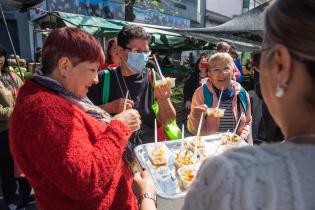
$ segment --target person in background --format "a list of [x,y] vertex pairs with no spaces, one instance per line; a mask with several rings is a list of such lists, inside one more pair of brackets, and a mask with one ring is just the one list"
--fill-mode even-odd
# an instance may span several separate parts
[[245,68],[249,73],[248,73],[249,75],[251,71],[252,73],[253,70],[253,64],[251,60],[252,59],[247,59],[245,64]]
[[[202,113],[204,113],[204,118],[202,126],[201,135],[206,135],[213,134],[217,132],[225,132],[228,130],[232,131],[234,130],[238,120],[241,116],[241,121],[236,133],[243,139],[248,140],[251,127],[251,106],[249,96],[248,94],[240,84],[232,80],[233,76],[233,58],[227,53],[217,53],[209,57],[208,66],[208,79],[207,83],[197,89],[194,94],[192,100],[191,111],[188,117],[187,127],[190,133],[196,134]],[[221,118],[207,115],[208,108],[213,108],[217,107],[219,95],[222,89],[223,91],[220,106],[221,109],[225,109],[224,116]]]
[[258,128],[258,132],[253,132],[255,138],[254,139],[254,143],[256,144],[260,144],[264,142],[272,143],[276,142],[280,142],[283,141],[284,137],[279,127],[275,122],[269,111],[267,106],[262,96],[261,89],[259,81],[259,69],[261,57],[261,55],[260,51],[257,51],[252,53],[252,60],[254,71],[254,79],[255,97],[259,97],[258,98],[254,98],[255,102],[254,106],[256,110],[254,108],[254,114],[258,115],[259,118],[260,116],[260,120],[257,119],[256,122],[259,122]]
[[262,120],[262,104],[263,102],[260,89],[259,78],[259,73],[257,70],[259,69],[260,61],[260,54],[261,56],[260,49],[259,51],[251,53],[251,58],[247,60],[246,68],[250,69],[251,68],[254,73],[254,79],[253,84],[254,82],[254,86],[253,107],[253,123],[252,127],[253,143],[258,145],[265,141],[266,139],[264,131],[264,128]]
[[170,58],[170,54],[169,54],[165,55],[165,56],[162,61],[162,66],[165,67],[172,67],[173,65],[173,64]]
[[[231,48],[231,47],[228,43],[224,42],[218,42],[216,46],[217,50],[217,52],[229,53],[229,52]],[[233,80],[237,81],[239,80],[241,75],[240,71],[237,66],[236,66],[234,62],[233,63],[233,71],[234,73]]]
[[[128,99],[126,101],[126,109],[134,108],[140,112],[142,122],[141,129],[143,133],[140,138],[144,144],[146,143],[154,141],[154,119],[157,118],[158,122],[163,125],[168,122],[173,121],[176,117],[176,112],[170,100],[171,94],[171,88],[166,85],[157,86],[153,88],[152,77],[153,73],[159,81],[161,78],[159,74],[146,66],[148,58],[151,53],[149,48],[150,36],[143,28],[133,25],[127,25],[119,33],[117,37],[118,45],[118,52],[121,65],[114,71],[109,71],[109,78],[110,82],[108,96],[108,101],[103,101],[102,97],[104,93],[104,80],[106,72],[102,71],[99,72],[99,83],[94,85],[89,89],[88,96],[92,102],[110,113],[116,114],[123,111],[126,95],[128,91],[129,93]],[[155,96],[158,107],[158,114],[156,115],[152,107]]]
[[14,158],[34,188],[39,209],[52,210],[61,209],[92,210],[137,210],[137,204],[131,188],[133,176],[126,163],[125,149],[131,134],[139,129],[141,123],[139,113],[133,109],[127,110],[112,118],[108,113],[93,104],[86,96],[89,87],[98,82],[97,71],[106,59],[100,44],[93,36],[78,28],[59,28],[49,34],[44,44],[42,55],[42,71],[35,74],[32,79],[26,81],[19,93],[10,121],[10,145]]
[[[156,50],[153,54],[156,58],[160,67],[164,66],[163,65],[163,60],[160,56],[160,53],[157,51]],[[149,60],[153,60],[151,61],[155,62],[155,59],[153,57],[153,55],[151,59],[149,57]]]
[[186,111],[190,111],[191,107],[192,98],[195,91],[198,87],[202,85],[202,80],[206,78],[207,78],[208,57],[209,56],[205,53],[201,53],[199,58],[198,59],[196,64],[194,70],[187,79],[184,84],[183,92],[184,96],[184,103]]
[[242,66],[240,61],[238,57],[238,55],[236,51],[236,47],[233,45],[231,45],[228,53],[230,54],[233,59],[235,65],[239,71],[240,72],[240,76],[237,80],[238,83],[242,84],[243,80],[243,75]]
[[190,65],[194,64],[194,57],[193,52],[190,52],[188,57],[188,61]]
[[[17,172],[11,153],[9,143],[9,128],[8,130],[9,119],[12,113],[16,100],[17,95],[20,88],[23,84],[22,80],[13,72],[10,72],[8,66],[6,57],[7,53],[4,48],[0,47],[0,168],[1,188],[6,206],[10,210],[14,210],[23,207],[28,201],[31,190],[31,188],[29,184],[25,178],[20,176],[21,174]],[[16,178],[17,174],[20,177]]]
[[109,67],[113,69],[117,68],[119,65],[120,59],[117,50],[117,38],[113,38],[108,41],[108,45],[106,53],[106,59],[105,64],[101,66],[100,70],[107,69]]
[[35,63],[41,63],[42,52],[42,48],[40,47],[39,46],[36,50],[35,57]]
[[195,210],[218,209],[222,210],[239,209],[245,210],[262,209],[293,210],[313,210],[315,206],[314,192],[315,186],[314,178],[315,170],[314,164],[315,154],[315,97],[314,93],[315,85],[315,35],[315,5],[313,0],[275,0],[270,3],[265,12],[265,27],[261,53],[262,53],[261,62],[259,69],[262,96],[272,116],[281,129],[285,137],[285,142],[276,144],[267,144],[255,147],[247,147],[232,149],[222,155],[207,159],[202,164],[195,180],[186,196],[183,210]]

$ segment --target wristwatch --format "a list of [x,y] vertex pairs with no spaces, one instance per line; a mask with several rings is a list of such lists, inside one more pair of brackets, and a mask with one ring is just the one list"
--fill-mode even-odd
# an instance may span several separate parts
[[138,197],[137,201],[138,199],[138,202],[139,206],[140,206],[143,199],[146,198],[152,199],[154,201],[156,208],[157,206],[157,198],[155,193],[147,192],[146,192],[142,194]]

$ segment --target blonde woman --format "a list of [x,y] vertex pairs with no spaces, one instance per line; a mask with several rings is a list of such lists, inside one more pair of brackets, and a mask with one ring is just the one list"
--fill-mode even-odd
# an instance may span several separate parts
[[[228,130],[232,131],[236,126],[239,117],[241,117],[240,125],[236,132],[244,139],[248,138],[251,125],[251,107],[248,94],[240,84],[232,80],[233,76],[233,58],[227,53],[216,53],[209,58],[208,65],[208,79],[207,83],[196,90],[193,96],[190,114],[188,118],[188,130],[192,133],[196,135],[201,115],[203,112],[205,118],[203,121],[201,133],[204,135],[212,134],[218,132],[225,132]],[[223,117],[219,117],[212,115],[207,115],[208,108],[213,108],[217,107],[219,95],[222,89],[223,91],[221,101],[219,108],[225,109],[224,115]]]

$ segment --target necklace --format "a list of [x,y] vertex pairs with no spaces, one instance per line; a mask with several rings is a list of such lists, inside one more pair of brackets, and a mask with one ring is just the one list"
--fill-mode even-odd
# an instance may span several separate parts
[[286,141],[285,139],[285,142],[290,143],[288,142],[299,144],[315,144],[315,134],[303,134],[301,135],[294,136],[290,138],[289,137]]
[[125,99],[126,95],[125,95],[127,92],[128,90],[129,92],[128,98],[131,100],[132,100],[131,97],[130,92],[123,76],[121,72],[120,71],[121,75],[121,78],[124,84],[125,89],[126,89],[125,93],[123,92],[122,87],[120,83],[117,71],[119,70],[116,70],[115,72],[114,70],[116,78],[122,95]]

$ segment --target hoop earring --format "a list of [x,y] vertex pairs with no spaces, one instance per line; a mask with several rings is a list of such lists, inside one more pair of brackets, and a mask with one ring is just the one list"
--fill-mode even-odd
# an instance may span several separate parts
[[276,91],[275,90],[275,95],[278,99],[279,98],[283,97],[285,93],[284,86],[283,86],[279,84],[277,84]]

